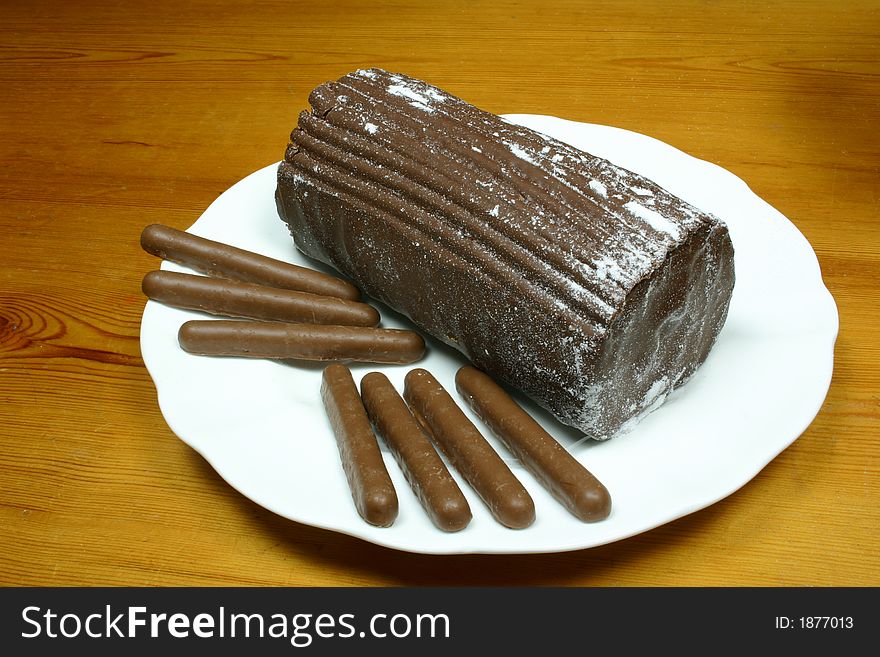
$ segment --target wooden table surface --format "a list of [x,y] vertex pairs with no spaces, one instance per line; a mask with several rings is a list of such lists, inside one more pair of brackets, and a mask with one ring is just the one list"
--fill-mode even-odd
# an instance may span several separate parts
[[[880,585],[880,352],[878,348],[880,256],[880,5],[874,0],[730,3],[692,0],[523,2],[487,1],[373,2],[67,2],[36,1],[0,6],[0,524],[0,584],[29,585]],[[280,158],[310,88],[354,69],[376,65],[428,80],[492,112],[544,113],[643,132],[730,170],[797,225],[814,247],[841,316],[833,382],[823,408],[806,433],[741,490],[706,509],[636,537],[595,549],[547,555],[434,557],[403,553],[281,519],[235,492],[166,426],[139,352],[140,280],[157,262],[138,248],[140,229],[154,221],[186,229],[228,185]]]

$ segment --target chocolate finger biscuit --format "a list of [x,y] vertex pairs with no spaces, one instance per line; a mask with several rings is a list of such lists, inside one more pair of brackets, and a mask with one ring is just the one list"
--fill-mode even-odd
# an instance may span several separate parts
[[321,396],[336,439],[341,460],[356,508],[361,517],[370,524],[386,527],[393,523],[398,513],[398,499],[371,426],[349,369],[341,364],[332,364],[323,371]]
[[296,359],[321,361],[334,360],[384,363],[411,363],[422,357],[425,350],[424,340],[414,331],[363,327],[335,326],[271,322],[216,320],[194,320],[183,323],[178,334],[179,344],[185,351],[201,355],[230,356],[277,359]]
[[380,319],[378,311],[367,304],[333,297],[265,286],[256,284],[167,271],[152,271],[145,276],[142,283],[142,290],[149,298],[171,306],[202,311],[218,315],[276,321],[358,326],[376,326]]
[[492,431],[520,461],[564,507],[582,521],[592,522],[607,518],[611,509],[611,499],[606,487],[553,438],[496,383],[486,374],[469,365],[458,370],[456,377],[457,390],[478,416],[489,426]]
[[355,286],[334,276],[274,259],[242,249],[204,238],[160,224],[153,224],[144,229],[141,236],[141,247],[149,253],[210,275],[280,288],[289,289],[353,300],[359,299],[359,291]]
[[535,518],[535,509],[533,501],[526,490],[491,446],[479,432],[436,379],[424,369],[414,369],[408,373],[405,379],[404,397],[414,414],[431,435],[455,467],[482,498],[495,518],[503,525],[513,528],[523,528],[532,524]]
[[443,531],[458,531],[467,526],[472,518],[471,511],[466,499],[452,476],[404,402],[385,375],[373,371],[361,379],[361,395],[369,417],[393,454],[417,498],[434,524]]

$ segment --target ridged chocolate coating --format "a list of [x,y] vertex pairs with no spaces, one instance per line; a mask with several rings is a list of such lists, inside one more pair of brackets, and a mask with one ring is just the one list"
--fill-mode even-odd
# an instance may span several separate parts
[[629,421],[657,405],[676,386],[684,382],[704,360],[724,322],[734,282],[733,249],[723,222],[685,203],[643,177],[529,129],[514,125],[421,81],[377,69],[358,71],[316,88],[310,96],[312,111],[302,113],[278,173],[277,206],[301,251],[336,267],[370,294],[409,316],[422,329],[461,350],[480,369],[528,394],[564,422],[595,438],[609,438]]

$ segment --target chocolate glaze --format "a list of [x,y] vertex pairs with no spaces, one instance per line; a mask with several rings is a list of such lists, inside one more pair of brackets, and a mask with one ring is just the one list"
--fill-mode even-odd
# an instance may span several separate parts
[[434,524],[443,531],[459,531],[468,525],[472,517],[471,510],[465,497],[443,462],[400,396],[385,375],[372,371],[361,379],[361,395],[367,412],[377,431],[385,440],[416,496]]
[[458,370],[455,378],[457,390],[479,417],[524,466],[565,508],[582,521],[593,522],[606,518],[611,510],[611,498],[605,486],[550,435],[499,386],[486,374],[470,366],[466,366]]
[[454,466],[479,495],[498,522],[510,528],[526,528],[535,521],[535,507],[530,495],[504,462],[446,391],[428,371],[418,368],[409,372],[405,378],[404,397],[413,414]]
[[693,207],[643,177],[529,129],[510,124],[422,81],[376,69],[355,72],[316,88],[310,97],[312,111],[302,113],[278,172],[277,207],[301,251],[335,266],[370,294],[409,316],[422,329],[462,351],[479,368],[526,393],[565,422],[596,438],[608,438],[657,405],[703,362],[724,322],[734,282],[733,249],[723,222]]
[[327,274],[281,261],[229,245],[204,238],[160,224],[151,224],[144,229],[141,236],[141,245],[144,250],[163,259],[187,266],[195,270],[213,276],[318,294],[353,300],[360,298],[358,289],[346,281]]
[[424,353],[424,340],[414,331],[363,327],[317,325],[276,322],[212,320],[194,320],[183,323],[178,334],[179,345],[187,352],[203,355],[251,357],[251,358],[355,361],[381,363],[411,363],[421,358]]
[[333,297],[270,287],[256,284],[160,270],[147,273],[142,282],[142,290],[149,298],[172,306],[206,312],[217,315],[275,321],[357,326],[376,326],[380,320],[378,310],[366,304]]
[[343,365],[333,363],[324,370],[322,379],[321,396],[336,439],[341,460],[355,505],[362,518],[371,524],[384,527],[390,526],[398,515],[398,499],[356,387],[349,369]]

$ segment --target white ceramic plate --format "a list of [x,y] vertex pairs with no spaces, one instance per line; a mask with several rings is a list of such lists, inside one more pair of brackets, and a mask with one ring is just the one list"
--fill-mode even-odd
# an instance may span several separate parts
[[[384,454],[399,496],[400,513],[392,528],[376,528],[365,523],[355,511],[319,394],[321,366],[306,364],[301,367],[260,360],[200,357],[187,354],[177,346],[177,330],[185,320],[206,316],[148,302],[142,319],[141,353],[157,388],[160,407],[172,431],[206,458],[228,483],[255,502],[285,517],[402,550],[427,553],[538,553],[588,548],[632,536],[712,504],[742,487],[807,428],[820,408],[830,383],[838,321],[836,305],[824,286],[814,251],[792,223],[749,190],[743,181],[718,166],[694,158],[653,138],[616,128],[572,122],[548,116],[510,115],[509,119],[558,138],[646,176],[687,201],[726,220],[735,246],[736,283],[728,319],[710,356],[693,378],[629,433],[601,444],[580,440],[580,435],[528,404],[544,426],[575,454],[611,491],[614,511],[606,521],[585,525],[568,514],[515,462],[508,460],[535,500],[538,520],[527,530],[509,530],[496,522],[470,488],[458,478],[473,510],[473,520],[467,529],[450,535],[436,529],[426,517],[389,453]],[[221,195],[189,230],[193,233],[288,261],[321,268],[297,252],[274,206],[275,164],[244,178]],[[461,355],[431,340],[427,357],[417,365],[429,369],[451,391]],[[400,391],[407,366],[353,366],[356,381],[369,370],[382,369]],[[380,305],[384,326],[407,326],[406,320]],[[184,270],[168,262],[163,268]]]

